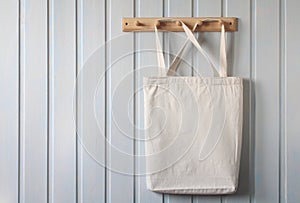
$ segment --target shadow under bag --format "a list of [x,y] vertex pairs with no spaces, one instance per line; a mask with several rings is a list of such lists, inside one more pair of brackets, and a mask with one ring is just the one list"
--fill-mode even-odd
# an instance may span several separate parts
[[[227,68],[224,24],[222,23],[220,46],[220,60],[218,72],[211,59],[199,44],[192,32],[182,21],[181,23],[188,38],[165,74],[166,67],[156,27],[156,35],[157,53],[160,73],[159,77],[144,77],[144,99],[146,139],[145,143],[146,155],[147,188],[153,191],[165,193],[188,194],[223,194],[232,193],[237,191],[241,149],[243,113],[243,80],[239,77],[227,77]],[[214,74],[213,77],[189,77],[173,76],[187,42],[192,42],[207,60]]]

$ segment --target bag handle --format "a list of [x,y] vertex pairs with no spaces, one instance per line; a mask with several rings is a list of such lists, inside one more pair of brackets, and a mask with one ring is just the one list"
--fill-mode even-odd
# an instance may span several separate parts
[[[157,23],[155,26],[156,43],[157,51],[157,56],[158,62],[159,68],[160,66],[159,72],[161,76],[165,76],[166,75],[165,73],[166,67],[162,49],[158,34]],[[177,67],[179,63],[184,50],[187,44],[190,40],[187,38],[177,54],[171,63],[167,73],[167,76],[171,76],[174,74]],[[177,20],[171,19],[160,19],[157,21],[158,23],[163,22],[174,22]],[[193,31],[197,28],[197,24],[195,24],[192,31]]]
[[[184,50],[188,42],[190,42],[190,40],[188,39],[186,39],[183,45],[180,49],[179,51],[176,55],[171,64],[167,72],[167,76],[172,76],[174,75],[179,64],[181,59],[184,52]],[[192,30],[193,31],[197,28],[198,24],[195,24]]]
[[[179,63],[179,59],[183,53],[184,48],[185,48],[188,41],[191,41],[197,49],[206,59],[210,65],[211,68],[215,77],[219,76],[220,77],[227,77],[227,67],[226,52],[225,35],[225,31],[224,22],[218,19],[207,19],[202,21],[202,22],[213,21],[217,21],[221,23],[222,23],[221,35],[220,46],[220,56],[219,73],[216,69],[210,57],[200,45],[193,34],[191,30],[181,21],[179,21],[181,24],[187,36],[187,39],[174,59],[167,73],[167,76],[173,75],[177,66]],[[160,41],[158,36],[158,32],[157,25],[155,25],[156,40],[157,52],[158,64],[160,68],[160,73],[161,75],[165,75],[164,70],[166,70],[166,67],[164,59]],[[170,22],[178,21],[173,19],[169,19],[167,20],[159,20],[159,22],[165,21]],[[193,32],[198,25],[199,24],[195,24],[194,28],[193,26]]]

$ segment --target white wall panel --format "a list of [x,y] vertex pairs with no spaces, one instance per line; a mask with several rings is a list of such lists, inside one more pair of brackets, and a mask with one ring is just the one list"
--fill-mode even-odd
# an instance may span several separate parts
[[[105,47],[103,46],[105,41],[105,0],[92,0],[88,1],[82,0],[78,0],[77,3],[77,58],[78,62],[77,67],[77,117],[77,146],[78,150],[77,157],[78,163],[77,167],[78,189],[78,202],[84,203],[101,202],[105,202],[105,166],[105,144],[104,140],[105,112],[105,96],[103,83],[98,85],[99,79],[104,79],[105,69]],[[98,90],[103,94],[99,96]]]
[[255,125],[255,181],[255,202],[279,202],[279,156],[279,137],[280,133],[279,102],[279,80],[280,66],[279,41],[280,37],[279,33],[280,5],[278,0],[269,0],[267,1],[256,1],[255,20],[255,62],[254,66],[255,70],[255,111],[256,118]]
[[76,131],[74,119],[73,104],[76,74],[76,5],[74,1],[70,0],[51,0],[49,3],[49,76],[49,184],[49,202],[76,202]]
[[20,148],[21,153],[20,158],[20,202],[38,202],[43,203],[47,202],[48,195],[48,186],[47,182],[48,176],[48,126],[48,25],[48,5],[46,0],[37,1],[29,0],[21,0],[21,14],[20,18],[21,22],[21,40],[20,47],[21,53],[20,80],[21,84],[20,93]]
[[282,81],[281,85],[284,86],[285,90],[280,96],[285,100],[284,104],[285,114],[281,115],[285,118],[285,132],[281,135],[285,137],[285,145],[283,153],[285,153],[285,173],[281,173],[284,178],[281,187],[285,187],[285,193],[281,195],[285,202],[299,202],[300,198],[299,188],[300,176],[299,172],[300,164],[300,149],[298,144],[299,142],[300,129],[299,125],[300,115],[299,107],[300,101],[299,87],[300,83],[299,78],[300,74],[299,63],[299,56],[300,52],[298,40],[300,29],[299,23],[297,21],[299,15],[298,6],[298,2],[294,1],[286,1],[286,10],[282,12],[286,15],[284,30],[286,30],[285,41],[285,67],[282,67],[285,73],[285,77]]
[[130,100],[133,95],[134,89],[134,38],[132,34],[120,36],[122,34],[121,27],[121,18],[124,16],[134,16],[134,0],[113,0],[107,2],[107,57],[107,90],[107,115],[106,119],[107,125],[107,165],[108,169],[107,174],[107,181],[106,185],[107,189],[107,202],[111,203],[126,202],[134,202],[134,191],[134,122],[133,124],[134,107]]
[[0,38],[0,90],[1,94],[0,99],[0,110],[1,114],[0,121],[0,165],[1,163],[0,172],[0,202],[5,202],[10,203],[18,201],[18,144],[19,130],[18,126],[19,122],[18,118],[19,114],[19,49],[18,45],[19,41],[19,5],[18,1],[0,2],[0,25],[1,27]]
[[[143,87],[143,77],[147,76],[152,75],[154,76],[158,74],[156,51],[155,37],[155,33],[137,33],[135,41],[135,82],[135,141],[135,145],[136,175],[137,173],[135,184],[136,195],[135,202],[153,203],[151,202],[162,203],[163,201],[163,195],[149,191],[146,187],[146,168],[145,163],[146,165],[144,154],[145,156],[145,141],[144,120]],[[159,0],[148,1],[146,0],[136,0],[136,17],[155,16],[162,16],[163,10],[163,2]],[[159,39],[162,41],[162,38]]]

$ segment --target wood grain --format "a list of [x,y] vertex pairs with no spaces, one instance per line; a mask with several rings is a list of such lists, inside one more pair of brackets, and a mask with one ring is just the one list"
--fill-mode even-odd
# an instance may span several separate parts
[[221,32],[221,24],[217,21],[204,21],[207,20],[213,20],[217,19],[223,21],[225,26],[225,30],[231,32],[237,31],[237,18],[233,17],[228,17],[224,18],[220,17],[181,17],[155,18],[157,17],[149,18],[125,18],[125,16],[122,20],[122,31],[126,32],[141,31],[154,31],[155,25],[161,30],[167,31],[180,32],[184,31],[179,21],[181,21],[191,28],[196,24],[201,22],[201,26],[199,26],[194,30],[197,32]]

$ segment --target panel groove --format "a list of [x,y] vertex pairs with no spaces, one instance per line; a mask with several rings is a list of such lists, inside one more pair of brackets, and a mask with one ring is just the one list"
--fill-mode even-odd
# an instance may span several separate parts
[[[135,129],[136,125],[136,107],[135,109],[136,103],[136,96],[135,92],[136,82],[136,42],[136,33],[133,33],[133,45],[134,49],[133,60],[133,69],[134,73],[133,84],[134,89],[133,96],[133,158],[134,156],[133,163],[133,176],[132,174],[133,180],[133,203],[136,203],[136,182],[137,184],[136,175],[136,158],[135,160],[136,154],[136,133]],[[135,3],[134,5],[134,12],[135,10]],[[135,12],[134,15],[135,17]]]
[[[50,201],[50,177],[49,173],[50,169],[49,170],[50,164],[50,119],[50,101],[49,103],[50,97],[50,64],[49,55],[50,51],[49,42],[50,38],[48,37],[50,36],[49,31],[50,24],[49,21],[49,1],[51,0],[46,0],[46,6],[47,4],[46,13],[46,26],[47,32],[46,36],[47,40],[46,44],[47,54],[46,60],[47,66],[47,102],[46,100],[47,106],[47,125],[46,127],[47,135],[46,141],[47,139],[46,148],[47,146],[46,153],[46,160],[47,158],[46,164],[47,162],[46,171],[47,169],[46,175],[47,173],[46,184],[47,184],[46,191],[47,191],[46,198],[47,203],[51,202]],[[52,192],[53,194],[53,190],[51,190]]]
[[21,203],[21,1],[23,0],[18,0],[18,190],[17,197],[18,203]]
[[[136,103],[136,78],[137,80],[136,73],[136,49],[137,51],[136,42],[136,33],[133,33],[133,82],[132,80],[133,84],[133,107],[132,105],[133,113],[133,124],[132,128],[133,132],[133,140],[132,138],[133,146],[133,172],[132,176],[133,180],[133,203],[136,203],[136,184],[137,182],[136,175],[136,134],[135,127],[136,129],[136,107],[135,109]],[[133,0],[133,17],[136,17],[136,12],[137,14],[136,8],[137,10],[136,3],[137,5],[136,0]]]
[[280,0],[280,26],[279,24],[280,30],[280,71],[279,76],[280,74],[280,87],[279,91],[280,103],[280,112],[279,110],[280,116],[280,126],[279,124],[280,129],[279,144],[280,142],[279,149],[280,153],[279,154],[279,201],[283,203],[287,203],[287,197],[286,193],[287,189],[286,166],[286,157],[287,153],[286,140],[286,124],[285,126],[286,118],[286,106],[285,108],[286,100],[286,90],[285,92],[286,84],[286,43],[285,34],[286,26],[285,22],[286,18],[285,16],[286,6],[286,1],[284,0]]
[[[227,0],[221,0],[221,8],[220,12],[221,10],[220,16],[223,17],[224,17],[224,14],[227,15],[227,6],[226,8],[227,4]],[[223,203],[224,201],[224,195],[220,195],[220,203]],[[228,37],[228,34],[226,32],[225,36],[227,40]],[[228,73],[230,73],[230,70],[227,70]],[[226,57],[228,57],[227,54],[226,52]],[[228,45],[226,44],[227,45],[226,50],[228,46]]]
[[75,128],[75,135],[74,133],[75,139],[75,185],[75,190],[76,194],[75,195],[75,199],[76,203],[80,202],[79,201],[78,197],[79,191],[79,186],[78,175],[79,177],[78,170],[78,127],[77,129],[78,123],[78,87],[77,82],[78,70],[78,52],[79,54],[78,47],[78,0],[76,0],[74,1],[75,5],[75,29],[74,27],[75,33],[75,58],[75,70],[74,74],[75,80],[74,86],[75,84],[75,100],[73,104],[73,109],[75,109],[75,122],[74,120]]
[[[162,17],[166,17],[167,12],[168,13],[166,9],[168,9],[168,7],[169,1],[167,0],[162,0]],[[162,45],[162,50],[165,50],[166,46],[166,42],[169,40],[166,40],[167,34],[168,33],[163,33],[162,36],[163,36]],[[163,202],[161,203],[167,203],[166,200],[166,196],[163,192],[162,194],[162,198]],[[167,66],[168,61],[165,61],[166,63]],[[165,60],[165,57],[164,58]]]
[[[107,120],[108,116],[108,103],[107,105],[108,98],[107,100],[108,92],[108,86],[107,88],[108,80],[108,76],[107,71],[108,73],[107,65],[108,67],[107,49],[108,51],[107,40],[108,39],[107,32],[108,27],[107,24],[107,4],[108,6],[107,0],[104,0],[104,46],[104,55],[105,53],[104,60],[104,108],[105,106],[104,112],[104,116],[105,120]],[[108,195],[107,197],[108,191],[108,186],[107,188],[108,182],[108,178],[107,161],[108,163],[107,156],[108,149],[107,148],[107,144],[106,144],[108,139],[107,134],[108,131],[106,121],[104,126],[104,136],[105,140],[104,149],[105,156],[104,157],[104,187],[105,185],[104,194],[104,203],[108,203]]]
[[105,145],[105,189],[105,199],[106,203],[111,203],[110,192],[110,185],[111,179],[108,167],[108,164],[110,159],[108,155],[109,155],[109,144],[108,146],[109,137],[108,135],[110,131],[110,129],[107,121],[111,119],[110,118],[109,110],[111,107],[111,102],[109,97],[110,81],[110,73],[108,67],[110,59],[109,46],[108,46],[110,35],[110,26],[111,26],[109,22],[110,20],[109,12],[110,8],[110,2],[109,0],[105,0],[105,45],[106,43],[105,50],[105,54],[106,52],[105,59],[105,107],[106,105],[105,116],[106,121],[105,128],[105,140],[106,138]]
[[226,4],[227,6],[227,0],[220,0],[221,2],[221,11],[220,16],[223,17],[225,12],[227,11]]
[[279,183],[278,190],[278,199],[280,203],[281,201],[281,197],[282,185],[281,187],[282,172],[281,168],[282,156],[282,98],[282,74],[281,76],[282,70],[282,46],[283,41],[282,38],[282,7],[281,9],[282,4],[282,0],[279,0],[279,5],[280,5],[278,9],[279,9],[279,27],[278,25],[279,33],[279,68],[278,72],[279,70],[278,76],[279,74],[279,110],[279,133],[278,140],[279,144],[278,165],[279,170],[278,179],[278,185]]
[[284,107],[286,112],[285,113],[285,149],[286,153],[285,158],[286,182],[285,180],[286,188],[286,201],[289,203],[300,202],[299,184],[300,180],[299,168],[300,158],[299,153],[300,155],[299,141],[300,129],[299,125],[300,117],[299,109],[300,99],[300,95],[299,88],[300,84],[299,75],[300,77],[299,60],[300,53],[299,46],[299,42],[300,26],[298,22],[299,16],[299,1],[285,1],[285,43],[286,58],[285,61],[285,85],[284,89],[285,93],[285,98],[281,98],[285,101]]
[[256,48],[255,44],[256,40],[256,20],[255,15],[256,9],[255,0],[251,0],[250,3],[250,45],[251,49],[250,54],[250,88],[249,86],[250,94],[250,106],[249,113],[250,111],[249,122],[250,127],[249,130],[249,137],[250,135],[249,144],[250,146],[249,151],[250,149],[249,158],[249,176],[252,177],[249,182],[249,191],[250,195],[249,199],[250,203],[254,202],[254,184],[255,186],[254,180],[255,160],[254,152],[255,152],[255,119],[255,88],[254,84],[256,65],[256,58],[255,52]]
[[[136,176],[136,135],[135,127],[136,129],[136,107],[135,109],[136,103],[136,78],[137,80],[136,71],[136,49],[137,51],[136,42],[136,33],[133,33],[133,75],[133,107],[132,105],[133,113],[133,136],[133,175],[132,173],[133,181],[133,203],[136,203],[136,185],[137,181]],[[136,4],[137,4],[136,0],[133,0],[133,17],[136,17],[137,12],[137,8]]]
[[77,181],[77,193],[76,195],[77,203],[83,203],[83,185],[82,187],[83,182],[82,157],[82,150],[80,145],[81,143],[81,139],[79,139],[79,134],[81,130],[79,129],[79,125],[81,122],[81,117],[80,119],[81,111],[82,107],[79,105],[82,105],[81,98],[80,100],[79,94],[81,87],[79,84],[79,72],[81,68],[78,66],[81,66],[83,62],[83,44],[82,46],[83,40],[83,25],[82,21],[83,17],[83,5],[82,0],[76,0],[77,9],[75,10],[77,11],[76,20],[77,27],[76,32],[76,41],[77,45],[76,49],[77,51],[76,62],[77,60],[76,71],[77,76],[76,79],[76,140],[76,150],[77,168],[76,166],[77,172],[76,171]]
[[20,23],[20,42],[19,46],[20,52],[20,67],[19,71],[20,77],[19,79],[20,83],[20,90],[19,88],[20,96],[19,103],[20,107],[19,118],[20,137],[19,142],[20,147],[19,145],[20,154],[19,159],[20,165],[19,163],[20,172],[19,170],[20,175],[19,192],[19,201],[20,203],[24,203],[25,185],[25,172],[24,174],[25,163],[24,159],[25,155],[25,147],[23,133],[24,135],[24,119],[25,121],[24,114],[25,110],[24,99],[24,78],[23,76],[24,72],[23,68],[25,63],[24,57],[25,31],[24,19],[25,17],[25,5],[24,0],[19,0],[20,2],[20,19],[19,17]]

